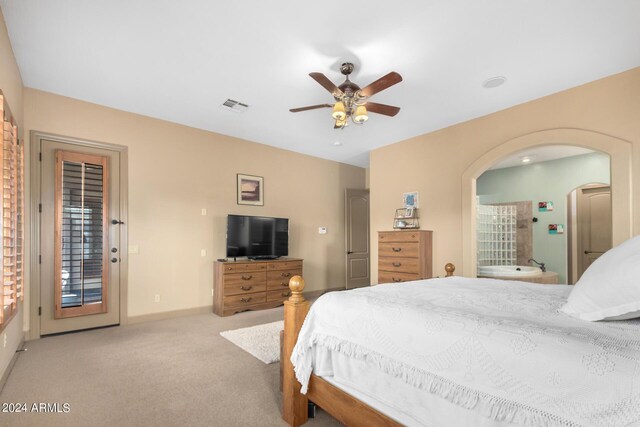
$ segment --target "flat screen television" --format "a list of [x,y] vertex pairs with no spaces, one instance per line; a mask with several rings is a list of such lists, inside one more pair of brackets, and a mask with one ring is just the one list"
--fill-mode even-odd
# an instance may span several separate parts
[[285,218],[280,218],[236,215],[228,215],[227,220],[227,242],[226,257],[247,257],[251,259],[274,259],[279,257],[288,255],[288,226],[289,220]]

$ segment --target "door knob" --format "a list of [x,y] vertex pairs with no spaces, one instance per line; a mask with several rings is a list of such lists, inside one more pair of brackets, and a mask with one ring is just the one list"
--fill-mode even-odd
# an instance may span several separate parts
[[113,257],[112,259],[111,257],[111,262],[114,263],[118,262],[118,258]]
[[351,254],[355,252],[352,251],[347,251],[347,254]]
[[115,253],[119,250],[118,249],[114,247],[114,248],[111,249],[112,254],[113,253]]
[[114,219],[110,222],[114,225],[120,225],[125,223],[121,221],[116,219]]

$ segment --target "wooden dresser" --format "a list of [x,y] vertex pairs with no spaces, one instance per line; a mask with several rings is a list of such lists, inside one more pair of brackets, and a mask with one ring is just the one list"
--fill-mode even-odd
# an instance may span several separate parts
[[282,258],[277,260],[257,261],[246,260],[235,262],[231,261],[221,262],[216,261],[214,267],[214,287],[213,312],[221,316],[226,316],[242,311],[272,308],[282,304],[291,294],[288,286],[290,278],[296,275],[302,275],[303,259],[287,258]]
[[384,231],[378,232],[378,284],[400,282],[432,278],[432,231],[424,230],[402,230],[400,231]]

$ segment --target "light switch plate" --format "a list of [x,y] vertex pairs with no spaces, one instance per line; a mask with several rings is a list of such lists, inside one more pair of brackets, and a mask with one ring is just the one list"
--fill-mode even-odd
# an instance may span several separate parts
[[327,227],[319,227],[318,232],[320,234],[327,234]]
[[128,253],[131,254],[138,254],[139,252],[139,246],[137,245],[130,245],[128,249]]
[[206,249],[201,249],[201,255],[202,257],[206,257]]
[[202,216],[206,216],[207,214],[207,210],[208,209],[205,208],[201,209],[201,214]]

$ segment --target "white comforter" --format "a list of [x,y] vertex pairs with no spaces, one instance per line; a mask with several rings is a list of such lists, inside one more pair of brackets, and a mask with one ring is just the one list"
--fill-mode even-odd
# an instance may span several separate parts
[[318,348],[346,355],[416,387],[416,393],[431,393],[494,420],[527,425],[555,425],[626,426],[640,423],[640,321],[586,322],[569,317],[558,310],[566,300],[571,287],[530,284],[486,279],[469,279],[455,277],[379,286],[326,294],[314,303],[305,321],[291,359],[304,393],[314,366],[314,357]]

